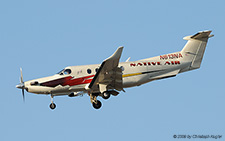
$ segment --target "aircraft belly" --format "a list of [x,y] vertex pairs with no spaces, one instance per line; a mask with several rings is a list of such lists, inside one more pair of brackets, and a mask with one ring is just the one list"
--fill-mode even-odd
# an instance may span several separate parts
[[69,89],[69,90],[74,92],[79,91],[85,91],[86,90],[85,87],[87,84],[81,84],[83,85],[79,85],[71,86]]
[[137,86],[136,83],[136,79],[134,75],[132,78],[123,78],[123,87],[125,88]]
[[147,71],[147,67],[144,68],[140,69],[133,70],[135,71],[130,70],[123,75],[123,86],[124,88],[137,86],[141,84],[140,83],[146,79],[148,79],[148,77],[145,77],[149,75],[146,73]]

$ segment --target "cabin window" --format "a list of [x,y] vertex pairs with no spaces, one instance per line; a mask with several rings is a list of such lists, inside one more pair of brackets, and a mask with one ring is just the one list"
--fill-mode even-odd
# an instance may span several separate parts
[[91,72],[91,69],[87,69],[87,73],[90,74],[91,74],[92,70]]
[[119,68],[123,71],[124,71],[124,67],[122,66]]
[[99,69],[97,67],[95,70],[96,74],[97,73]]

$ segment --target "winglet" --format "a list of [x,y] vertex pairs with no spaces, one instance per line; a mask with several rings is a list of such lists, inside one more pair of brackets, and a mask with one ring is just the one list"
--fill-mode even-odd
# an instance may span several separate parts
[[111,59],[116,59],[120,58],[121,55],[124,47],[122,46],[120,46],[114,53],[113,55],[106,59],[106,60]]

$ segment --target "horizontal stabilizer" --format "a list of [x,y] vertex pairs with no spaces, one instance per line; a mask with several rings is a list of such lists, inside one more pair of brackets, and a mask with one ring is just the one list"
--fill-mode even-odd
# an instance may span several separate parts
[[203,39],[207,39],[214,36],[215,35],[211,35],[209,34],[213,31],[208,30],[207,31],[203,31],[199,32],[194,35],[190,36],[187,36],[182,39],[186,40],[195,39],[199,40]]
[[175,76],[179,73],[180,69],[176,70],[160,75],[155,77],[153,77],[149,79],[154,79],[154,80],[158,79],[162,79]]

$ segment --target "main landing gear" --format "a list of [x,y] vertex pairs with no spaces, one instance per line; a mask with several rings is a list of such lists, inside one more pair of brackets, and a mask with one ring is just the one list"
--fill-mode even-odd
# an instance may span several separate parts
[[97,98],[98,94],[92,93],[94,94],[90,94],[90,99],[92,104],[95,109],[97,109],[101,108],[102,104],[98,99],[97,101]]
[[50,109],[54,110],[56,107],[56,105],[53,101],[53,95],[51,95],[51,104],[49,105]]
[[98,100],[97,99],[98,96],[100,96],[104,99],[109,99],[111,95],[116,96],[120,93],[114,90],[110,90],[112,91],[106,91],[102,93],[93,93],[89,95],[90,97],[91,102],[94,108],[96,109],[100,109],[102,105],[102,103]]
[[111,94],[107,91],[105,91],[104,93],[103,91],[102,98],[105,99],[109,99]]
[[97,109],[101,108],[102,104],[98,99],[96,102],[97,103],[92,103],[93,107],[96,109]]

